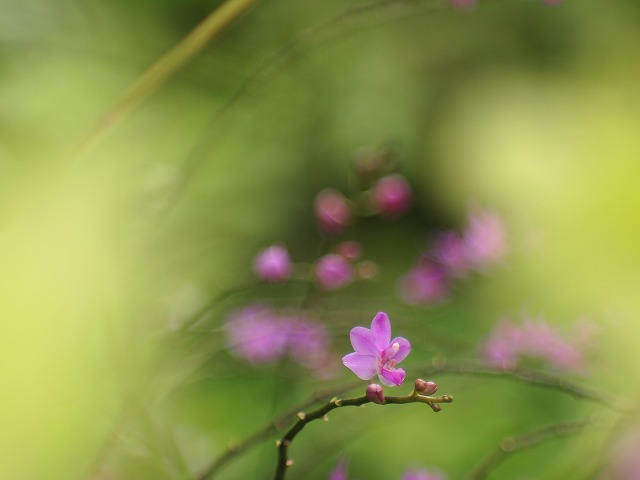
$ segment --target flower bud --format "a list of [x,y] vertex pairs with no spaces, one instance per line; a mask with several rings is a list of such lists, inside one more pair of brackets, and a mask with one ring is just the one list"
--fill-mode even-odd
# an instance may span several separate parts
[[346,259],[350,261],[356,260],[361,256],[362,252],[362,247],[360,243],[356,241],[345,241],[338,245],[336,250],[338,254],[342,256]]
[[412,201],[412,191],[407,181],[400,175],[389,175],[378,180],[372,189],[371,196],[372,207],[383,216],[390,218],[398,217],[406,213],[410,208]]
[[422,379],[416,379],[415,384],[415,391],[423,395],[431,395],[437,391],[437,384],[432,381],[426,381]]
[[339,255],[335,254],[329,254],[320,258],[315,267],[315,275],[319,285],[326,290],[335,290],[346,286],[353,280],[354,274],[354,270],[352,266],[346,259]]
[[318,193],[315,199],[314,206],[314,210],[318,227],[321,232],[332,235],[338,235],[344,232],[351,222],[352,216],[350,205],[347,200],[341,193],[334,189],[327,188]]
[[271,282],[280,282],[285,280],[291,275],[292,267],[290,258],[287,250],[283,247],[276,245],[260,250],[254,261],[253,268],[255,274],[262,279]]
[[369,384],[366,389],[366,395],[367,399],[374,403],[378,404],[382,404],[385,400],[382,386],[378,384]]

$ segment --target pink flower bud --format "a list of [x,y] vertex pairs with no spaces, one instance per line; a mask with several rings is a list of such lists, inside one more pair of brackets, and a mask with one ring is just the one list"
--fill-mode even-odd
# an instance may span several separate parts
[[431,395],[437,391],[437,384],[432,381],[427,381],[420,379],[416,379],[415,384],[415,391],[423,395]]
[[326,290],[335,290],[346,286],[353,280],[354,274],[354,270],[351,264],[341,256],[336,254],[329,254],[320,258],[315,267],[315,274],[319,285]]
[[290,258],[287,250],[283,247],[276,245],[260,250],[254,261],[253,268],[255,274],[260,278],[269,282],[280,282],[286,280],[291,275],[292,267]]
[[398,217],[406,213],[410,208],[412,201],[412,192],[408,183],[405,178],[399,175],[390,175],[379,179],[372,188],[371,197],[371,203],[373,208],[383,216],[390,218]]
[[334,189],[326,188],[317,194],[314,204],[314,209],[318,227],[321,232],[332,235],[338,235],[345,231],[352,219],[352,215],[350,206],[347,200],[341,193]]
[[369,384],[366,389],[366,395],[367,399],[374,403],[379,404],[384,403],[385,399],[382,386],[378,384]]
[[336,250],[338,254],[342,256],[346,259],[350,261],[356,260],[361,256],[362,252],[362,247],[360,243],[355,241],[347,241],[338,245]]

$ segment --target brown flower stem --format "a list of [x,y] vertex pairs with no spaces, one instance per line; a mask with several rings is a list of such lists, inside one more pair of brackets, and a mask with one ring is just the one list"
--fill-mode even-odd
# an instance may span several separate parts
[[283,430],[295,415],[299,411],[307,409],[320,401],[324,401],[336,395],[340,395],[362,384],[358,381],[329,390],[316,392],[311,398],[304,402],[295,406],[291,409],[241,441],[232,442],[224,452],[220,455],[207,467],[197,476],[197,480],[206,480],[212,477],[223,466],[233,458],[259,444],[271,436]]
[[[446,361],[442,359],[434,359],[431,365],[420,370],[421,376],[428,378],[435,374],[477,376],[486,376],[516,381],[531,385],[563,392],[574,397],[593,402],[617,411],[627,410],[613,401],[613,396],[604,396],[596,391],[580,385],[561,377],[525,367],[508,370],[493,367],[483,362],[475,361]],[[243,440],[230,446],[213,461],[196,479],[201,480],[207,480],[227,463],[237,456],[259,444],[282,429],[296,413],[309,407],[317,402],[335,395],[341,395],[359,386],[361,382],[357,381],[337,387],[330,392],[320,392],[314,395],[310,400],[298,405]]]
[[480,480],[484,478],[510,455],[519,451],[535,447],[547,441],[578,433],[588,427],[595,426],[596,422],[589,420],[560,422],[528,433],[517,437],[507,437],[502,440],[495,451],[485,458],[467,478],[467,480]]
[[[293,462],[288,455],[288,449],[295,438],[303,429],[307,424],[315,420],[322,419],[327,419],[326,415],[334,409],[349,406],[360,406],[371,402],[366,396],[349,399],[338,399],[334,398],[323,406],[309,413],[301,412],[297,414],[299,419],[283,437],[275,443],[278,449],[278,460],[274,480],[284,480],[288,468],[292,466]],[[432,406],[441,403],[452,403],[453,397],[446,395],[435,397],[419,395],[414,391],[409,395],[401,397],[386,397],[382,405],[391,404],[423,403]]]

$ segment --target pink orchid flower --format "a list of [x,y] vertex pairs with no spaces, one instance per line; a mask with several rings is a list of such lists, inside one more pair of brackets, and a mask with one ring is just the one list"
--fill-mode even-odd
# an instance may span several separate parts
[[364,380],[370,380],[377,374],[382,384],[386,386],[400,386],[405,378],[405,372],[402,368],[397,369],[396,365],[406,358],[410,352],[411,348],[409,341],[402,337],[397,337],[391,340],[391,329],[389,317],[383,312],[379,312],[372,321],[370,329],[363,327],[354,327],[350,333],[350,340],[355,352],[345,355],[342,360],[345,366],[351,370],[360,378]]

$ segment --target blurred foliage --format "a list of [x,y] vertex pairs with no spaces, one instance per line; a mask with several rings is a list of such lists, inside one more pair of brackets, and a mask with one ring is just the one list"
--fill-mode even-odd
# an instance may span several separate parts
[[[433,357],[472,357],[496,321],[505,315],[539,314],[563,328],[586,316],[600,328],[586,383],[632,403],[637,400],[638,353],[640,197],[640,91],[640,3],[634,0],[569,0],[553,8],[533,0],[491,0],[462,12],[436,1],[396,1],[311,30],[362,4],[348,1],[301,2],[277,0],[259,2],[120,123],[102,131],[98,120],[143,72],[222,2],[155,0],[3,0],[0,11],[0,286],[1,479],[187,479],[210,463],[233,440],[242,439],[316,391],[353,379],[345,369],[330,381],[318,381],[293,364],[252,367],[228,355],[220,327],[229,311],[259,297],[280,306],[296,306],[305,295],[305,285],[263,286],[226,296],[192,334],[178,335],[175,328],[198,308],[221,292],[252,282],[249,266],[257,249],[277,241],[285,242],[297,261],[312,263],[324,247],[315,230],[311,207],[315,194],[327,185],[349,191],[352,156],[363,145],[392,145],[415,191],[415,209],[399,222],[365,218],[348,232],[380,266],[380,277],[313,300],[312,313],[327,323],[337,358],[350,351],[348,332],[355,325],[367,325],[376,311],[388,311],[396,333],[410,339],[415,347],[406,365],[409,377]],[[396,479],[408,465],[437,465],[453,479],[463,478],[507,436],[518,435],[552,423],[598,415],[615,418],[610,412],[558,392],[491,378],[441,375],[434,380],[457,400],[437,416],[416,405],[337,410],[326,425],[311,424],[293,445],[291,479],[324,479],[341,453],[349,455],[352,478]],[[459,284],[451,301],[435,307],[409,307],[395,298],[395,279],[410,267],[432,231],[459,227],[473,202],[496,208],[510,225],[511,253],[506,267]],[[500,479],[591,478],[606,459],[610,432],[603,428],[554,441],[509,458],[490,478]],[[223,468],[218,478],[270,478],[275,464],[273,437]]]

